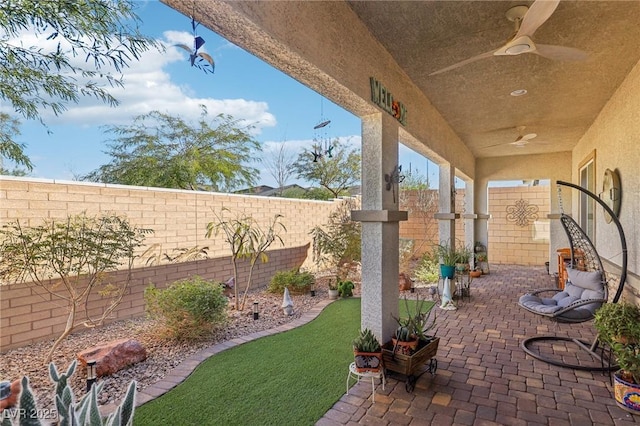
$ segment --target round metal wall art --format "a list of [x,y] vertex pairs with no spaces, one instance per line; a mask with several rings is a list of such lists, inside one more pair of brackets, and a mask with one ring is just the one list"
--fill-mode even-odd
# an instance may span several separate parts
[[[613,212],[619,218],[622,194],[620,180],[618,172],[614,170],[606,169],[604,175],[602,191],[600,197],[604,202]],[[606,210],[604,212],[604,216],[606,223],[611,223],[612,218]]]

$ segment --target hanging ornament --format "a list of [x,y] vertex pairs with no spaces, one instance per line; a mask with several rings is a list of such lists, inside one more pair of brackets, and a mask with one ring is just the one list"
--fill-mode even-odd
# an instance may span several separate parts
[[207,73],[214,73],[215,69],[214,59],[208,54],[204,52],[199,52],[199,49],[205,44],[205,40],[200,36],[198,36],[196,30],[199,25],[192,16],[192,33],[194,38],[193,47],[190,47],[185,44],[176,44],[175,46],[186,50],[190,56],[189,60],[192,67],[195,67]]
[[332,152],[334,148],[331,143],[327,135],[327,127],[331,122],[331,120],[326,120],[323,115],[323,100],[321,97],[321,116],[320,120],[316,126],[314,126],[313,150],[311,153],[313,156],[313,163],[317,162],[325,157],[329,158],[333,158]]

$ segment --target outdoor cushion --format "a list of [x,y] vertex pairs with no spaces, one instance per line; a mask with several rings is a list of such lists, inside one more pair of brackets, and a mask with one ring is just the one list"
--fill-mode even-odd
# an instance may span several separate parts
[[[519,304],[523,307],[535,313],[550,316],[572,304],[578,302],[593,299],[605,299],[605,293],[604,286],[601,279],[602,275],[599,271],[592,272],[588,272],[567,268],[569,278],[563,291],[558,292],[550,298],[540,297],[534,294],[526,294],[520,297]],[[559,315],[572,320],[588,319],[593,316],[595,310],[601,306],[602,302],[588,303],[565,312]]]
[[571,268],[567,268],[567,272],[570,282],[575,285],[581,287],[585,289],[596,291],[603,291],[602,275],[600,271],[582,271]]
[[556,303],[553,299],[546,298],[542,298],[530,294],[526,294],[521,296],[519,300],[519,304],[524,307],[534,312],[545,314],[552,314],[559,310],[563,308]]

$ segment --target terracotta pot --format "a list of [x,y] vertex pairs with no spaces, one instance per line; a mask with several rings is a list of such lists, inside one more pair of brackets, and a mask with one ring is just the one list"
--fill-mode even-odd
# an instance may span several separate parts
[[399,276],[399,290],[402,291],[406,291],[411,290],[412,286],[412,285],[411,281],[409,277],[407,277],[405,273],[400,273]]
[[397,353],[400,353],[406,355],[411,355],[416,349],[418,345],[418,341],[417,339],[410,341],[399,341],[395,338],[392,338],[392,343]]
[[470,277],[476,278],[481,276],[482,275],[482,271],[480,270],[474,270],[469,272]]

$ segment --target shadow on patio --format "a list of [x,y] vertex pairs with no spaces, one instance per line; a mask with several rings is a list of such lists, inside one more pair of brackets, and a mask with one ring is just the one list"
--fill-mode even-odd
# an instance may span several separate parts
[[[412,393],[406,392],[404,380],[389,379],[385,389],[377,385],[375,405],[371,403],[371,384],[365,380],[356,385],[321,418],[317,425],[369,424],[390,425],[496,425],[605,425],[638,423],[640,419],[617,407],[611,391],[608,374],[599,372],[579,371],[550,365],[527,356],[520,347],[522,340],[531,336],[549,334],[575,337],[590,341],[595,337],[592,322],[580,324],[557,324],[528,312],[516,305],[519,296],[530,290],[555,286],[555,279],[548,275],[543,267],[526,267],[511,265],[491,265],[491,274],[475,279],[472,284],[471,300],[465,299],[456,311],[438,310],[438,335],[441,339],[437,354],[438,368],[435,376],[426,373],[419,378]],[[575,350],[560,343],[553,349],[569,358]]]

